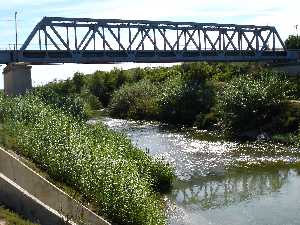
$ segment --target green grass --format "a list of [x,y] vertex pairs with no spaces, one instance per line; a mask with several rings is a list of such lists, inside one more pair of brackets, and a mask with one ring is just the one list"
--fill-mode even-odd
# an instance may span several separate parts
[[69,186],[81,193],[84,198],[95,206],[96,212],[109,220],[119,224],[144,224],[151,225],[166,224],[166,219],[164,209],[164,203],[159,192],[170,188],[174,176],[173,170],[167,165],[158,160],[153,159],[143,151],[133,146],[129,139],[122,135],[109,130],[102,123],[92,126],[67,114],[51,105],[46,104],[38,98],[32,95],[12,99],[4,97],[0,98],[0,115],[5,123],[3,127],[6,134],[14,140],[22,155],[30,159],[47,173],[53,179]]
[[0,221],[2,220],[6,222],[5,224],[8,225],[37,225],[35,224],[30,222],[24,219],[20,216],[13,212],[7,209],[0,205]]

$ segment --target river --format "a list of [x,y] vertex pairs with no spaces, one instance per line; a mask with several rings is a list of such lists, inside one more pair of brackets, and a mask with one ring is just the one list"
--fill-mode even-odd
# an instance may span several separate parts
[[136,145],[155,157],[162,158],[174,166],[177,178],[171,193],[166,196],[168,204],[168,220],[170,225],[300,225],[300,166],[296,166],[300,161],[300,149],[275,144],[257,143],[239,143],[224,141],[218,135],[205,131],[171,129],[158,123],[138,122],[105,117],[101,120],[113,130],[126,134]]

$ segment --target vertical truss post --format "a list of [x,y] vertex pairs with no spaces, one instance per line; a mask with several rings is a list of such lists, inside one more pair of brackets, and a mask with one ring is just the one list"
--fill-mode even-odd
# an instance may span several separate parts
[[164,39],[164,49],[166,52],[166,37],[165,39],[166,36],[165,35],[166,31],[167,30],[163,29]]
[[200,29],[199,27],[198,29],[198,46],[199,46],[198,50],[201,51],[201,37],[200,32],[201,34]]
[[273,40],[273,46],[272,51],[273,49],[273,54],[275,54],[275,46],[276,48],[275,44],[276,46],[275,41],[275,34],[276,33],[272,32]]
[[156,48],[157,44],[156,39],[156,35],[155,28],[153,28],[153,32],[154,44],[155,56],[157,53],[157,46]]
[[70,48],[69,34],[69,28],[70,27],[66,26],[67,40],[67,44]]
[[[219,34],[218,38],[219,42],[219,51],[222,49],[221,44],[222,44],[221,40],[222,32],[223,31],[219,30]],[[220,29],[220,28],[219,27],[219,29]]]
[[144,52],[144,38],[145,40],[144,33],[144,29],[142,29],[141,32],[141,36],[142,40],[141,38],[142,44],[142,49]]
[[223,54],[225,54],[225,45],[226,47],[225,38],[225,30],[222,30],[222,39],[223,47],[222,45]]
[[179,29],[177,24],[177,30],[176,28],[177,36],[177,51],[179,51],[179,46],[180,38],[178,32],[179,32],[178,28]]
[[39,48],[41,52],[41,38],[40,29],[38,30],[39,40]]
[[103,38],[102,36],[103,46],[103,47],[104,52],[106,50],[105,37],[105,33],[104,26],[102,26],[102,34]]
[[43,32],[44,30],[44,35],[45,47],[46,53],[48,49],[47,41],[46,28],[45,26],[44,28]]
[[187,49],[187,45],[186,32],[187,32],[185,28],[184,29],[184,49],[182,50],[186,51]]
[[96,32],[96,30],[99,28],[96,28],[95,24],[93,27],[93,35],[92,33],[93,37],[93,46],[94,52],[96,49],[96,34],[95,36]]
[[256,54],[260,53],[259,52],[259,32],[256,28],[254,32],[256,37],[255,36],[256,40]]
[[207,43],[206,30],[203,30],[204,36],[204,43],[205,47],[204,48],[205,52],[207,49]]
[[119,48],[118,46],[118,48],[119,52],[121,48],[120,39],[120,28],[118,25],[118,37],[117,35],[118,43]]
[[128,24],[129,34],[129,48],[127,49],[131,50],[131,44],[132,40],[131,33],[131,29],[130,24]]
[[78,50],[77,41],[77,34],[76,21],[74,23],[74,28],[75,42],[75,49]]
[[238,30],[238,47],[239,51],[242,51],[242,32],[239,28]]

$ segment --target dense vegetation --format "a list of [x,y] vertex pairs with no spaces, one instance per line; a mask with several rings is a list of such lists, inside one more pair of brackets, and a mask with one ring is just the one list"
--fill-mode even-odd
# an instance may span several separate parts
[[218,112],[221,127],[228,133],[233,136],[251,135],[252,131],[256,136],[263,132],[274,133],[282,133],[290,131],[296,131],[298,128],[299,118],[290,119],[287,114],[288,110],[286,99],[287,100],[294,97],[295,91],[294,87],[283,75],[264,72],[264,73],[233,78],[230,82],[226,83],[218,93],[218,99],[216,107]]
[[296,109],[300,105],[298,101],[291,101],[300,99],[300,79],[287,77],[283,74],[272,72],[258,64],[248,63],[244,64],[206,63],[186,63],[167,68],[151,68],[123,70],[115,69],[109,72],[97,71],[93,74],[87,75],[76,73],[73,79],[62,82],[55,82],[46,86],[60,95],[74,96],[84,100],[87,109],[93,110],[102,107],[106,107],[112,117],[143,120],[157,120],[176,125],[195,126],[201,129],[215,129],[222,130],[228,137],[253,138],[264,132],[269,136],[289,133],[296,134],[299,126],[299,114]]
[[[41,89],[34,93],[21,97],[10,98],[0,95],[0,118],[6,133],[14,139],[21,154],[31,159],[53,178],[72,187],[81,193],[86,199],[94,204],[98,213],[118,224],[165,224],[164,206],[158,192],[171,185],[173,177],[173,172],[171,168],[160,161],[153,159],[143,151],[137,148],[124,136],[109,130],[100,123],[96,125],[89,125],[81,118],[72,116],[61,103],[66,101],[68,105],[72,101],[61,98],[46,98]],[[83,110],[83,105],[77,103],[68,109],[74,112]]]
[[296,35],[290,35],[286,41],[285,42],[286,47],[289,49],[300,49],[300,36]]

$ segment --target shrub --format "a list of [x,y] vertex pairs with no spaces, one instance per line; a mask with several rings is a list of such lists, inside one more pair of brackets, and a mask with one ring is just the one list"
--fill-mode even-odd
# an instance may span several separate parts
[[44,103],[49,104],[66,112],[79,119],[87,119],[88,117],[89,111],[88,113],[89,106],[86,101],[82,98],[78,96],[69,94],[65,96],[56,91],[50,86],[45,86],[43,87],[39,87],[34,90],[34,95],[38,96]]
[[158,101],[157,97],[159,92],[159,87],[153,83],[147,80],[142,80],[138,82],[133,84],[126,84],[118,90],[114,92],[111,102],[109,106],[110,114],[116,116],[123,118],[142,119],[154,119],[158,117],[159,111]]
[[205,114],[209,112],[211,107],[213,103],[214,95],[213,90],[210,84],[204,81],[195,81],[187,80],[187,82],[183,76],[178,76],[171,79],[167,80],[163,86],[162,91],[159,102],[160,106],[160,119],[163,121],[175,124],[181,124],[192,125],[194,122],[198,114],[201,113]]
[[95,96],[97,97],[104,107],[106,107],[109,105],[113,92],[120,87],[129,80],[128,74],[127,71],[121,70],[114,68],[111,72],[96,71],[94,74],[87,76],[87,87],[90,92]]
[[[264,73],[262,74],[257,74],[239,77],[235,78],[224,86],[222,90],[218,92],[217,99],[217,110],[220,118],[220,122],[226,132],[231,135],[238,136],[245,131],[258,130],[271,132],[280,129],[281,123],[278,124],[278,120],[276,121],[284,110],[284,104],[281,104],[283,100],[287,99],[294,94],[294,90],[293,85],[286,79],[279,74],[271,73]],[[273,126],[276,122],[278,126]]]
[[1,111],[4,118],[4,125],[7,132],[16,139],[19,148],[22,154],[31,159],[49,174],[52,178],[62,181],[81,192],[86,198],[97,206],[97,212],[118,224],[142,224],[153,225],[165,223],[165,216],[163,210],[163,205],[159,197],[155,192],[162,183],[170,183],[174,176],[171,167],[151,158],[147,154],[133,146],[129,140],[122,135],[109,130],[101,123],[95,126],[91,126],[65,113],[51,105],[47,105],[38,97],[31,95],[11,99],[0,97]]
[[285,44],[288,50],[289,49],[300,49],[300,36],[296,35],[298,36],[293,35],[289,35],[288,39],[285,40]]

